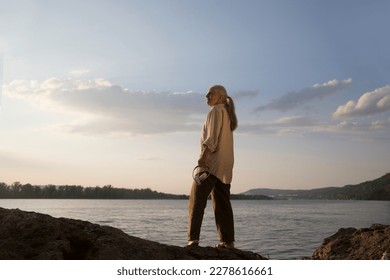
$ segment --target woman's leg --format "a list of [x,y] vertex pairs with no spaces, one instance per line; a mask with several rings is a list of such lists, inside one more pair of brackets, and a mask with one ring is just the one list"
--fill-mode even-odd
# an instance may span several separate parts
[[207,200],[214,186],[216,178],[211,174],[202,184],[198,186],[194,181],[193,183],[189,200],[189,209],[188,232],[188,241],[192,241],[199,240],[202,222],[205,208],[207,204]]
[[222,183],[219,179],[217,179],[213,190],[211,194],[212,195],[214,212],[215,216],[216,224],[219,236],[220,242],[231,243],[235,241],[234,234],[234,226],[233,211],[231,206],[230,197],[230,184],[226,184]]

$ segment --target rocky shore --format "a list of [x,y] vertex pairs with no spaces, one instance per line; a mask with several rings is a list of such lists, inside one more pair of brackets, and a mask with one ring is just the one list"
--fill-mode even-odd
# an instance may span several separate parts
[[48,215],[32,212],[27,212],[16,209],[11,210],[0,208],[0,259],[19,260],[27,259],[46,260],[149,260],[157,259],[164,260],[174,259],[181,260],[213,259],[228,260],[261,260],[265,258],[255,253],[238,250],[218,249],[207,247],[187,248],[162,244],[127,235],[121,230],[107,226],[102,226],[85,221],[63,218],[54,218]]
[[[102,226],[85,221],[63,218],[54,218],[48,215],[32,212],[28,212],[15,209],[8,209],[0,208],[0,259],[17,260],[30,259],[43,260],[62,260],[66,259],[81,260],[151,260],[155,259],[166,260],[213,260],[218,259],[225,260],[265,260],[266,258],[256,253],[234,249],[217,249],[210,247],[202,247],[190,248],[167,245],[127,235],[121,230],[107,226]],[[390,254],[390,225],[374,225],[367,229],[356,229],[352,228],[342,229],[332,236],[325,239],[322,245],[314,252],[312,259],[320,260],[331,259],[387,259],[386,251]]]
[[313,254],[312,259],[324,260],[370,260],[389,259],[390,255],[390,225],[373,224],[370,228],[364,228],[360,229],[352,228],[342,228],[338,230],[338,232],[324,240],[322,246],[317,249]]

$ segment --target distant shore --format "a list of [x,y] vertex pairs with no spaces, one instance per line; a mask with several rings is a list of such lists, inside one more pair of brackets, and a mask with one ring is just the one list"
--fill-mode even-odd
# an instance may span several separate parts
[[[133,189],[125,188],[116,188],[110,185],[91,187],[86,187],[79,185],[43,185],[21,184],[20,182],[16,182],[11,185],[0,183],[0,199],[101,199],[188,199],[188,195],[184,194],[178,195],[154,191],[149,188],[137,188]],[[332,187],[304,190],[275,189],[259,188],[250,190],[243,193],[235,194],[231,194],[231,199],[236,200],[283,200],[306,199],[341,200],[367,200],[390,201],[390,172],[381,177],[370,181],[354,185],[347,185],[343,187]]]
[[[180,195],[170,194],[154,191],[149,188],[138,189],[116,188],[110,185],[102,187],[85,187],[77,185],[59,185],[61,186],[52,185],[40,186],[28,184],[15,183],[11,185],[0,183],[0,199],[187,199],[190,197],[184,194]],[[232,194],[230,199],[249,200],[269,200],[273,198],[262,195],[254,195]]]

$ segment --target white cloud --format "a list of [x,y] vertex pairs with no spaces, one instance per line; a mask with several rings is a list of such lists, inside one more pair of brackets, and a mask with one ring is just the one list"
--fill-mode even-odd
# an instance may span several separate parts
[[199,130],[201,124],[197,118],[199,114],[204,115],[207,110],[202,95],[192,92],[179,94],[170,92],[140,91],[130,91],[118,85],[112,85],[110,81],[103,79],[85,80],[51,78],[42,82],[22,80],[16,80],[5,86],[5,96],[22,99],[46,110],[72,114],[76,117],[72,123],[61,124],[61,127],[73,132],[97,134],[102,133],[116,133],[145,134],[166,133]]
[[338,119],[349,119],[357,117],[366,116],[390,110],[390,86],[388,85],[381,88],[376,89],[373,91],[365,93],[361,96],[357,102],[352,100],[348,101],[345,105],[339,106],[337,110],[332,114],[333,118]]
[[255,112],[265,111],[266,110],[287,111],[300,106],[314,99],[320,99],[332,94],[333,94],[346,88],[352,84],[352,79],[350,78],[343,81],[333,80],[329,81],[322,84],[315,84],[312,86],[301,90],[296,92],[291,92],[273,100],[267,104],[255,108]]

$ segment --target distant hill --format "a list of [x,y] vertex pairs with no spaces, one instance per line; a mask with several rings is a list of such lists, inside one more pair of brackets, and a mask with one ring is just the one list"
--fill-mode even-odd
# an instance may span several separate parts
[[252,189],[242,194],[248,195],[262,195],[271,197],[275,199],[319,199],[354,200],[390,200],[390,173],[387,174],[377,179],[354,185],[347,185],[343,187],[330,187],[307,190],[296,190],[276,189],[262,188]]

